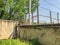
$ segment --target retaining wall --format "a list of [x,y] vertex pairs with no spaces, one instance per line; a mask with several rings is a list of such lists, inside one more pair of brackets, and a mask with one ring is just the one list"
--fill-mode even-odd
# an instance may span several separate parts
[[0,39],[6,39],[14,37],[13,36],[13,32],[15,31],[15,27],[18,23],[18,21],[6,20],[0,20]]

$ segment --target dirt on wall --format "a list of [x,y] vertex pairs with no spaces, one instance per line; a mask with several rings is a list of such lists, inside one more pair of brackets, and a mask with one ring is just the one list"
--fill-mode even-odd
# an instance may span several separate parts
[[36,38],[38,38],[38,39],[41,44],[42,45],[60,45],[60,28],[55,27],[51,28],[42,28],[44,27],[37,29],[39,28],[29,28],[25,27],[24,29],[24,27],[20,27],[20,37],[21,39],[32,40]]

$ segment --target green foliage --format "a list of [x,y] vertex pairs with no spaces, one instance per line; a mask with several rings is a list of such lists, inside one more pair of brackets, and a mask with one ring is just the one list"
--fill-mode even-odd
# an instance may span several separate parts
[[[28,14],[28,0],[0,0],[0,11],[2,9],[4,11],[3,16],[1,16],[2,19],[23,20],[23,22],[26,17],[24,18],[24,15]],[[32,0],[32,9],[31,8],[32,12],[35,12],[38,5],[38,0]],[[1,11],[0,13],[2,13]],[[0,14],[1,15],[1,14]],[[23,17],[23,18],[22,18]]]
[[4,19],[8,19],[9,20],[10,19],[10,15],[5,15],[1,18]]
[[38,38],[36,38],[32,40],[32,45],[40,45],[40,41],[39,43]]
[[33,45],[27,41],[23,41],[23,42],[18,39],[8,39],[6,40],[0,40],[0,45]]

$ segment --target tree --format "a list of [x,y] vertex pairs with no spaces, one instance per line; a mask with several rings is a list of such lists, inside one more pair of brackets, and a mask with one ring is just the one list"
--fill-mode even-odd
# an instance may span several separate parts
[[0,0],[0,18],[3,17],[4,11],[4,4],[2,0]]
[[[8,19],[11,20],[9,19],[14,20],[24,20],[24,15],[28,14],[28,1],[30,0],[0,0],[0,6],[1,6],[3,7],[0,7],[1,8],[3,8],[1,12],[2,13],[3,10],[4,13],[3,14],[0,14],[1,15],[3,16],[0,16],[0,18],[4,19]],[[39,0],[32,0],[32,10],[31,8],[32,12],[35,12],[37,7],[38,1]],[[4,5],[2,5],[2,4],[3,4]],[[0,9],[0,10],[1,10],[2,9]]]

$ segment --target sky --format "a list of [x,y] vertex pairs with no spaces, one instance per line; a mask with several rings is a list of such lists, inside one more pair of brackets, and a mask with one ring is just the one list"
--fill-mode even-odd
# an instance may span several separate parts
[[[57,20],[57,12],[59,12],[60,13],[60,0],[39,0],[40,5],[39,6],[39,13],[40,15],[51,16],[49,15],[51,10],[52,14],[51,12],[52,15],[52,18],[56,18]],[[39,19],[40,17],[40,22],[50,22],[50,20],[51,19],[40,16]],[[55,23],[58,21],[56,20],[51,20]],[[34,15],[37,15],[36,11]],[[60,19],[60,16],[59,17]],[[35,21],[36,21],[36,20],[35,19]],[[59,15],[60,15],[60,14],[59,14]]]

